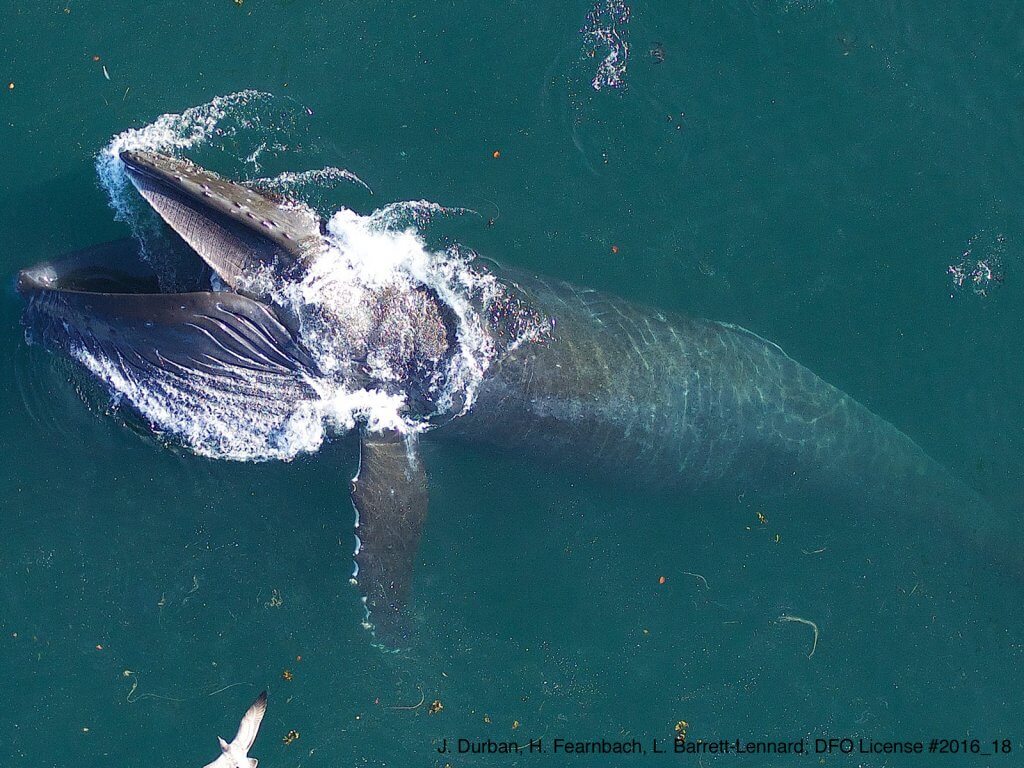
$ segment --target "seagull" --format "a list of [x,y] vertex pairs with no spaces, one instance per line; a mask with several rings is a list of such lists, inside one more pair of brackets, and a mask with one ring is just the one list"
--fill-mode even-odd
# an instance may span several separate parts
[[222,753],[213,761],[204,768],[257,768],[258,762],[257,758],[249,758],[248,753],[257,736],[260,725],[266,711],[267,701],[267,692],[263,691],[248,709],[241,721],[236,735],[231,743],[226,742],[223,738],[217,737]]

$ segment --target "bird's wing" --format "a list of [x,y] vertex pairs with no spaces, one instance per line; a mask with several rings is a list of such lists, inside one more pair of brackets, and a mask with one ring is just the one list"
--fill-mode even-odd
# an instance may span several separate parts
[[246,754],[252,746],[257,736],[261,722],[266,711],[267,703],[267,692],[263,691],[249,708],[241,720],[238,731],[232,743],[233,747],[243,747]]
[[227,754],[222,752],[217,759],[203,767],[205,768],[231,768],[231,761]]

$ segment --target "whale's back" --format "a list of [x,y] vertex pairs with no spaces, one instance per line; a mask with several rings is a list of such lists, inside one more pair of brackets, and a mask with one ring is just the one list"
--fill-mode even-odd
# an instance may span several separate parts
[[481,386],[473,409],[451,426],[459,435],[598,474],[665,488],[710,488],[771,493],[794,492],[870,507],[882,514],[910,512],[934,522],[952,518],[959,532],[987,549],[1001,550],[996,558],[1019,563],[1015,537],[1003,535],[1010,527],[994,513],[989,504],[930,457],[909,436],[797,362],[776,345],[739,326],[659,312],[603,293],[566,284],[515,277],[535,308],[547,315],[553,327],[550,338],[518,347],[496,363]]
[[838,468],[855,452],[880,471],[885,457],[902,456],[910,472],[928,471],[934,463],[907,436],[785,354],[778,346],[738,326],[655,311],[606,294],[561,283],[518,279],[533,304],[547,315],[553,327],[550,337],[518,347],[495,364],[478,392],[475,408],[458,422],[456,429],[506,444],[572,458],[575,464],[600,470],[626,466],[655,484],[697,486],[722,482],[776,482],[815,465],[827,472]]

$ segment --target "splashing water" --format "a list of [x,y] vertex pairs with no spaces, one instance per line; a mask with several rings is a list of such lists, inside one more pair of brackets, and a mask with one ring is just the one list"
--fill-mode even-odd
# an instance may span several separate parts
[[1006,235],[998,234],[993,238],[983,230],[971,237],[958,262],[948,266],[947,272],[950,276],[955,292],[969,290],[976,295],[985,297],[1004,281],[1003,264],[1006,248]]
[[[405,203],[397,220],[392,206],[365,217],[345,208],[336,212],[326,225],[326,248],[301,282],[283,286],[278,300],[294,308],[301,319],[300,337],[327,376],[344,372],[348,360],[338,354],[360,355],[364,350],[353,349],[346,339],[365,339],[371,313],[380,296],[407,296],[420,286],[430,289],[456,317],[457,344],[455,353],[432,383],[438,414],[448,414],[460,403],[459,413],[472,405],[475,390],[494,355],[493,343],[485,329],[481,309],[493,301],[501,289],[493,277],[472,270],[469,257],[454,248],[444,252],[428,251],[415,228],[394,228],[413,209],[428,220],[442,209],[431,203]],[[332,422],[343,429],[351,429],[355,421],[364,420],[368,425],[410,432],[426,429],[426,421],[401,416],[402,397],[375,389],[354,393],[335,377],[318,385]],[[371,349],[365,352],[372,380],[402,383],[402,373],[394,369],[392,362]],[[391,332],[408,338],[416,334],[417,317],[400,315],[394,320],[403,326]],[[353,414],[349,406],[358,401],[366,407]]]
[[583,38],[584,54],[590,57],[596,57],[601,50],[606,52],[596,71],[591,84],[594,90],[599,91],[605,88],[620,89],[625,87],[625,77],[630,48],[628,37],[628,24],[631,13],[629,6],[622,0],[598,0],[587,15],[585,26],[582,30]]
[[247,90],[216,98],[206,104],[190,108],[179,114],[164,114],[151,123],[141,128],[127,130],[115,136],[97,156],[96,169],[101,184],[107,192],[116,220],[127,222],[135,232],[139,222],[139,208],[136,197],[130,193],[130,183],[118,155],[125,150],[151,150],[172,154],[207,143],[213,138],[235,134],[241,128],[252,124],[245,117],[244,108],[250,105],[257,106],[268,103],[273,99],[272,95],[253,90]]
[[284,172],[274,177],[258,178],[250,182],[258,189],[272,191],[290,198],[300,198],[319,211],[323,206],[317,204],[317,200],[324,195],[325,190],[332,190],[340,186],[356,184],[372,194],[372,189],[360,178],[349,170],[335,167],[328,167],[300,172]]
[[[319,370],[289,385],[283,396],[269,397],[263,381],[241,377],[228,385],[197,376],[177,377],[154,368],[143,375],[82,349],[74,356],[108,387],[113,398],[130,403],[159,435],[165,435],[204,456],[241,460],[291,459],[300,454],[315,451],[333,434],[363,425],[367,430],[397,430],[408,435],[428,429],[440,417],[455,417],[472,406],[476,390],[496,352],[485,318],[492,303],[501,298],[504,288],[487,272],[473,267],[474,254],[455,247],[433,251],[425,242],[422,229],[439,219],[473,212],[420,201],[389,204],[365,216],[344,207],[329,213],[321,248],[302,280],[274,287],[274,302],[291,310],[299,320],[298,340],[311,354]],[[155,269],[168,256],[159,236],[160,221],[135,195],[118,155],[124,149],[152,150],[170,154],[227,148],[243,164],[269,147],[285,147],[267,113],[281,114],[275,96],[246,90],[176,114],[164,115],[149,125],[118,134],[98,155],[96,169],[117,218],[128,223]],[[409,372],[367,342],[368,331],[379,318],[383,297],[399,308],[390,312],[388,332],[397,339],[417,338],[419,317],[400,303],[429,291],[453,320],[455,344],[431,374],[420,371],[431,412],[413,408],[407,396]],[[244,182],[287,199],[284,205],[313,209],[309,201],[325,188],[342,183],[370,188],[350,170],[331,167]],[[365,378],[351,375],[355,359],[365,360]],[[524,325],[523,339],[543,329]]]

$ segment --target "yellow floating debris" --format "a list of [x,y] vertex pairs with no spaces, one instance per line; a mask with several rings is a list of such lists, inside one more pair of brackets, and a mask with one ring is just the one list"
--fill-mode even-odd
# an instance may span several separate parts
[[685,742],[688,727],[688,723],[684,720],[679,720],[674,729],[676,733],[675,740],[680,743]]

